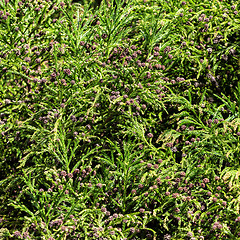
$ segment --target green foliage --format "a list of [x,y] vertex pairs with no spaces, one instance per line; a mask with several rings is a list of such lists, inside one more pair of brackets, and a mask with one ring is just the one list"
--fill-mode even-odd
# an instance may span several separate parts
[[240,135],[239,32],[239,3],[235,1],[191,1],[113,0],[73,2],[69,0],[40,1],[36,0],[24,1],[0,1],[0,210],[0,238],[7,239],[138,239],[240,239],[239,214],[240,205],[239,178]]

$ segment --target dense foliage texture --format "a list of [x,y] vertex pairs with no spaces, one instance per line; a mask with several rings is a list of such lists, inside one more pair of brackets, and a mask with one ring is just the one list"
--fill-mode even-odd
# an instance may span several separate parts
[[73,2],[69,0],[1,0],[0,6],[0,239],[42,239],[49,240],[96,239],[135,240],[139,239],[190,240],[240,239],[240,163],[240,69],[240,5],[239,1],[203,0],[176,1],[150,0],[113,0]]

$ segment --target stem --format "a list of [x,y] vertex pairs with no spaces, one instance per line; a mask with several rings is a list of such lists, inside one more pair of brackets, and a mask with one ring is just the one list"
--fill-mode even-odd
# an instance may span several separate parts
[[127,183],[126,185],[128,174],[128,170],[127,173],[125,171],[124,176],[125,176],[124,179],[124,186],[123,201],[123,211],[125,214],[126,210],[126,187]]

